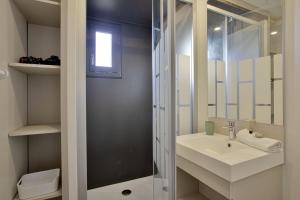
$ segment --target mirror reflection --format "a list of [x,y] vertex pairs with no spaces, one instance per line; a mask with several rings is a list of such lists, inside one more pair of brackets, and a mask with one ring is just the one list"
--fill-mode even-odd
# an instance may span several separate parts
[[209,118],[223,118],[235,120],[254,120],[260,123],[283,125],[283,117],[282,59],[281,30],[281,2],[276,0],[270,4],[261,6],[250,0],[248,0],[249,6],[252,5],[253,10],[249,10],[236,4],[226,4],[222,1],[209,1],[208,10],[207,32],[208,36],[208,105]]

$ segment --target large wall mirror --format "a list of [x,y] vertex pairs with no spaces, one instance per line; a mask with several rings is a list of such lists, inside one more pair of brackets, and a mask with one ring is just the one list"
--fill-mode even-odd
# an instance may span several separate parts
[[222,118],[234,120],[254,120],[259,123],[283,125],[283,68],[282,45],[282,9],[281,0],[264,1],[250,0],[246,0],[240,1],[236,0],[234,4],[229,1],[209,1],[208,12],[208,93],[208,107],[209,117],[214,118]]

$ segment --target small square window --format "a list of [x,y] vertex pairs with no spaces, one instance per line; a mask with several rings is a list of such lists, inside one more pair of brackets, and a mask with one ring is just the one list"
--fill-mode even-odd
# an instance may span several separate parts
[[88,20],[87,29],[87,73],[86,71],[88,77],[113,78],[121,78],[122,66],[122,60],[121,58],[122,48],[120,32],[120,24],[104,23],[92,20]]
[[95,53],[95,63],[96,67],[112,67],[112,34],[100,32],[96,32]]

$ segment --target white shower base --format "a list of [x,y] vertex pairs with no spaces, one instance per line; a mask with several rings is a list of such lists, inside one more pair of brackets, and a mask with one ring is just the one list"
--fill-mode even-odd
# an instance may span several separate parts
[[[153,179],[152,175],[147,177],[141,178],[116,184],[88,190],[88,200],[153,200]],[[132,191],[131,195],[125,196],[122,195],[122,191],[128,189]]]

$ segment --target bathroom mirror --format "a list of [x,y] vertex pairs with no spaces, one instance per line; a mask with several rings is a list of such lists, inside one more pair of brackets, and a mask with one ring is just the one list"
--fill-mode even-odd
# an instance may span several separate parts
[[282,9],[281,0],[264,1],[250,0],[237,1],[208,1],[207,21],[208,53],[208,112],[210,118],[222,118],[236,120],[254,120],[259,123],[283,125],[283,86],[282,37]]

